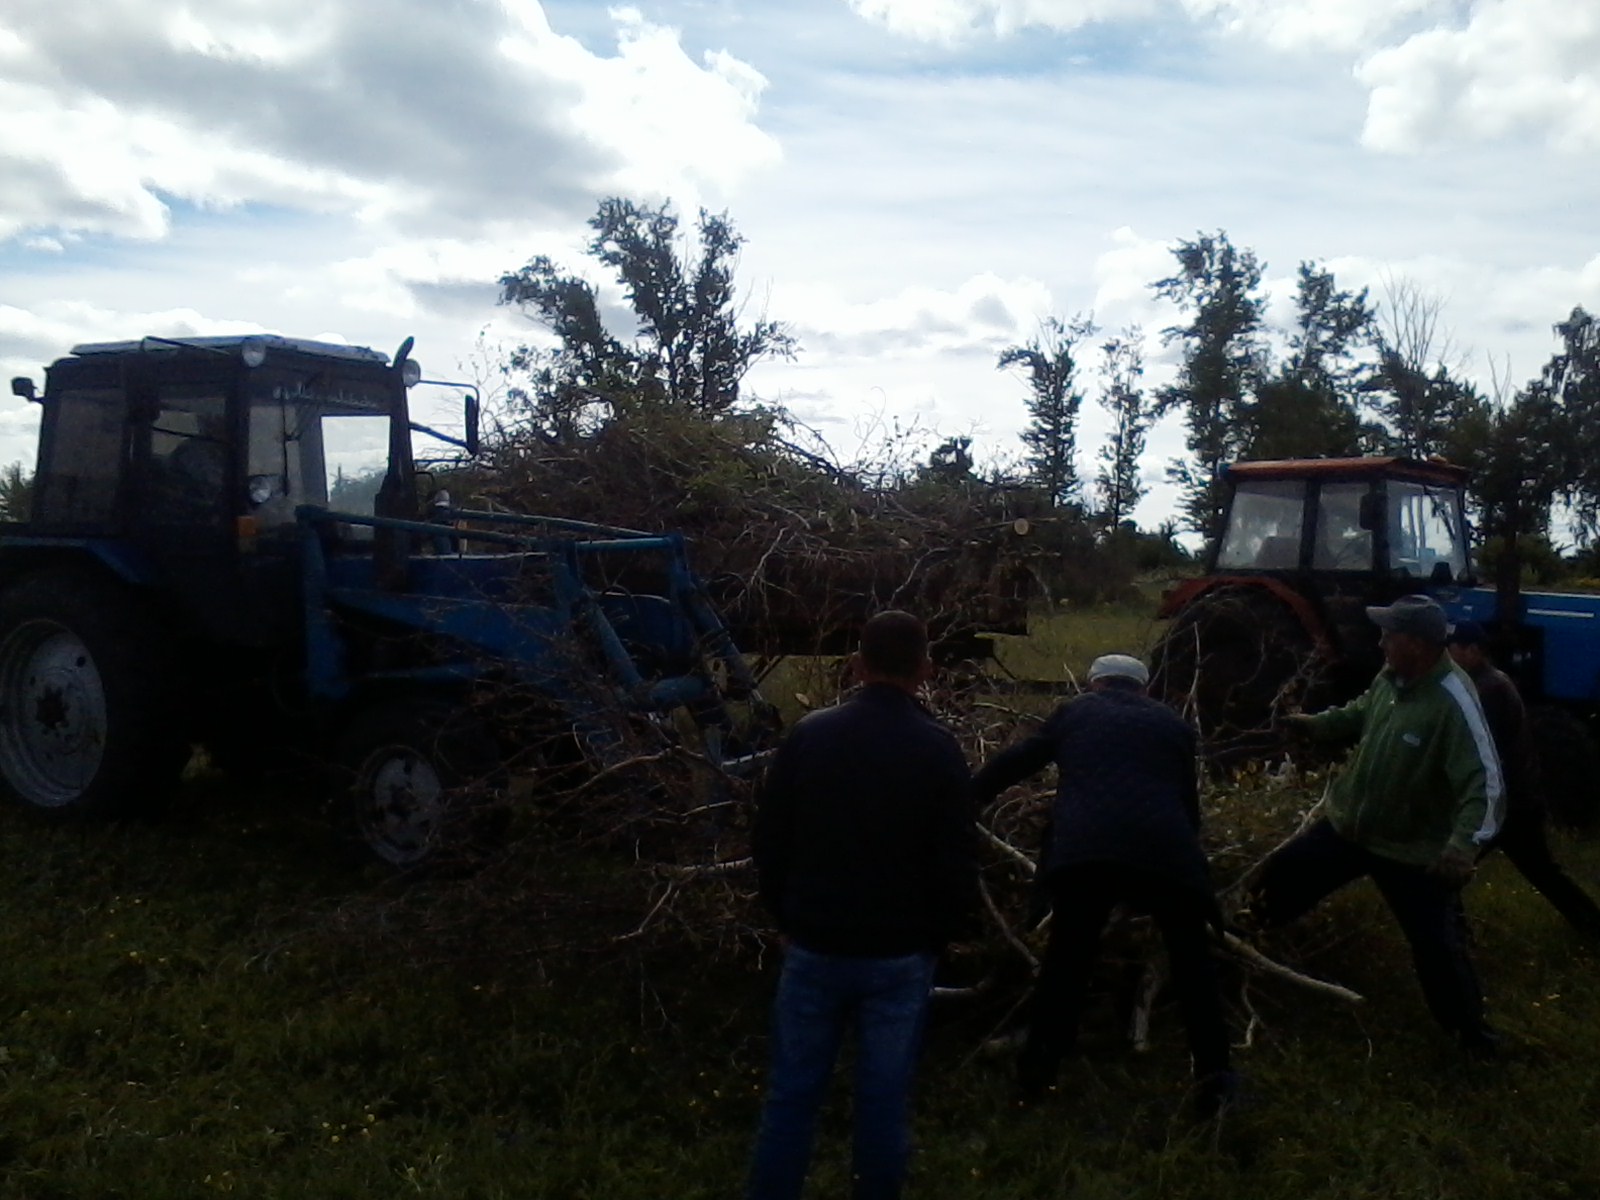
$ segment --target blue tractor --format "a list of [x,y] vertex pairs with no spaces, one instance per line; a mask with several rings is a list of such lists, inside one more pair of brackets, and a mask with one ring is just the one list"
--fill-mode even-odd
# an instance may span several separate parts
[[[1468,471],[1439,459],[1367,458],[1238,462],[1226,469],[1227,516],[1204,573],[1169,592],[1158,615],[1171,619],[1156,651],[1159,680],[1171,700],[1192,706],[1216,758],[1238,758],[1276,747],[1271,718],[1286,707],[1344,702],[1361,691],[1381,665],[1377,631],[1364,609],[1417,591],[1433,595],[1453,619],[1475,619],[1495,633],[1497,655],[1535,709],[1547,765],[1576,759],[1599,766],[1589,731],[1600,708],[1600,595],[1522,592],[1513,586],[1480,587],[1471,557],[1466,498]],[[1592,773],[1574,797],[1573,823],[1585,823],[1594,813]]]
[[[342,764],[334,797],[339,826],[364,850],[398,867],[425,862],[464,833],[504,783],[517,738],[558,736],[574,760],[603,766],[674,747],[720,776],[755,761],[776,722],[690,563],[681,537],[559,518],[456,509],[429,481],[477,453],[477,393],[464,389],[461,435],[450,436],[412,420],[410,396],[423,382],[408,339],[392,358],[367,349],[271,336],[84,344],[49,367],[42,396],[22,377],[12,391],[44,407],[29,519],[0,527],[0,787],[21,805],[47,814],[129,814],[161,803],[199,744],[219,762],[259,766],[292,755]],[[412,447],[418,430],[454,447],[454,463],[418,461]]]

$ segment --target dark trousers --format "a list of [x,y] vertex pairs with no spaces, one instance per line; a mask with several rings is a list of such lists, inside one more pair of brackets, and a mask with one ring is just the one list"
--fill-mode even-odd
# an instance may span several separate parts
[[1210,898],[1153,873],[1114,863],[1094,863],[1061,868],[1048,879],[1054,911],[1050,936],[1031,1004],[1028,1036],[1019,1061],[1019,1080],[1024,1087],[1037,1088],[1053,1084],[1063,1058],[1075,1047],[1090,976],[1098,956],[1102,932],[1113,908],[1120,903],[1151,914],[1162,936],[1185,1023],[1195,1076],[1203,1077],[1229,1068],[1229,1043],[1219,993],[1216,967],[1210,953],[1207,926],[1211,910]]
[[1586,892],[1570,878],[1554,859],[1548,843],[1545,820],[1542,812],[1520,815],[1513,809],[1492,848],[1500,850],[1531,885],[1544,896],[1577,931],[1591,939],[1600,940],[1600,909]]
[[1255,889],[1251,909],[1265,926],[1277,926],[1299,917],[1333,891],[1363,876],[1371,877],[1398,922],[1410,946],[1416,974],[1430,1012],[1442,1027],[1469,1043],[1485,1035],[1482,990],[1469,955],[1466,922],[1459,891],[1421,867],[1389,860],[1344,839],[1323,819],[1289,842],[1267,860]]

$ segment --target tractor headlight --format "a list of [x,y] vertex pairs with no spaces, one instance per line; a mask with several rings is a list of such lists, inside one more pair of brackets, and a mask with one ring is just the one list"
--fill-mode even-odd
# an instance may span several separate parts
[[414,387],[422,379],[422,370],[419,363],[412,359],[407,359],[401,366],[401,379],[406,388]]
[[247,368],[256,368],[262,365],[267,355],[267,345],[264,339],[257,337],[247,337],[240,344],[240,356],[242,361]]
[[250,477],[248,481],[248,496],[250,503],[254,506],[263,505],[273,498],[277,491],[278,480],[272,475],[256,475]]

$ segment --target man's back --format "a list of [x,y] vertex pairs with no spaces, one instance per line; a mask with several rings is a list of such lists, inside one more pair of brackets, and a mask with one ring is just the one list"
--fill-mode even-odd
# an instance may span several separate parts
[[842,704],[808,715],[791,731],[772,762],[758,809],[754,843],[763,901],[778,916],[781,929],[805,947],[823,953],[882,956],[938,949],[950,938],[966,909],[975,880],[974,835],[967,767],[955,739],[900,688],[872,683]]
[[1060,706],[1036,733],[1000,755],[981,772],[976,785],[979,797],[989,795],[1053,762],[1058,768],[1058,793],[1052,809],[1052,834],[1042,864],[1047,872],[1079,862],[1111,862],[1153,869],[1189,886],[1209,890],[1207,867],[1196,836],[1199,824],[1195,734],[1169,707],[1137,692],[1113,689],[1088,692]]

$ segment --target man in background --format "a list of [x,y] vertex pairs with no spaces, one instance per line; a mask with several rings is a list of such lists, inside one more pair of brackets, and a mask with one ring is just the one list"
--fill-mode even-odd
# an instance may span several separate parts
[[1547,806],[1524,702],[1512,680],[1492,664],[1487,651],[1488,633],[1480,623],[1466,619],[1451,627],[1448,643],[1449,654],[1474,682],[1500,758],[1505,781],[1506,811],[1502,828],[1486,849],[1500,849],[1530,884],[1539,891],[1580,934],[1592,941],[1600,942],[1600,908],[1552,857],[1547,836]]
[[926,628],[911,614],[889,610],[867,621],[852,665],[862,687],[841,704],[806,715],[793,727],[773,758],[757,805],[753,844],[762,901],[774,915],[787,946],[773,1011],[769,1081],[747,1194],[749,1200],[798,1200],[807,1174],[818,1113],[843,1039],[849,1030],[855,1035],[853,1200],[888,1200],[900,1196],[909,1158],[908,1099],[938,955],[966,920],[977,892],[976,833],[968,767],[955,738],[920,705],[915,694],[932,673]]

